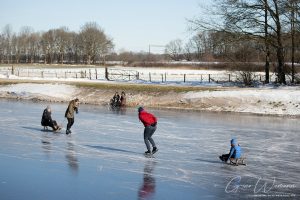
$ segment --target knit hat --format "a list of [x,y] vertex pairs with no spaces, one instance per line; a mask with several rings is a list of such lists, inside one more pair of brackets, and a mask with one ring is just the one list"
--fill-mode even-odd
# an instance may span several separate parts
[[48,105],[46,109],[49,111],[47,112],[51,112],[51,107]]
[[236,145],[237,141],[236,139],[231,139],[231,144]]
[[139,107],[138,110],[138,112],[140,112],[144,110],[144,108],[143,107]]

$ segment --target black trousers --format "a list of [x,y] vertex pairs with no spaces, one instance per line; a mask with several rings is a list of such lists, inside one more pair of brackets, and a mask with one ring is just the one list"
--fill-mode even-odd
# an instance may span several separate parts
[[222,154],[224,155],[220,156],[220,159],[223,161],[227,161],[229,157],[229,154]]
[[72,126],[74,123],[74,118],[67,118],[68,122],[67,126],[67,130],[70,130]]
[[53,119],[51,124],[51,122],[47,123],[42,123],[42,126],[48,126],[52,128],[54,130],[56,130],[57,126],[57,122],[54,120]]

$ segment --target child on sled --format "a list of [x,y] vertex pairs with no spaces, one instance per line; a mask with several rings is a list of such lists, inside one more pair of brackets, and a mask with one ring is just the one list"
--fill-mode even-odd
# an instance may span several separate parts
[[226,162],[231,159],[240,159],[241,157],[242,152],[241,148],[238,143],[237,145],[237,141],[236,139],[232,139],[230,143],[231,143],[231,147],[229,153],[230,154],[224,154],[221,156],[218,157],[223,161]]

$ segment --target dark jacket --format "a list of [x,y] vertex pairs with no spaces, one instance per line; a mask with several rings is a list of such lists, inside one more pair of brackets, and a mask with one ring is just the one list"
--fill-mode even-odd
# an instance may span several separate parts
[[149,113],[144,110],[140,112],[139,113],[139,117],[140,121],[144,124],[145,127],[152,125],[150,126],[156,126],[157,122],[157,119],[153,114]]
[[125,95],[121,95],[120,102],[121,100],[121,106],[125,106],[126,104],[126,96]]
[[53,124],[52,118],[51,116],[51,112],[48,111],[48,109],[45,109],[43,112],[41,123],[42,126],[52,126]]

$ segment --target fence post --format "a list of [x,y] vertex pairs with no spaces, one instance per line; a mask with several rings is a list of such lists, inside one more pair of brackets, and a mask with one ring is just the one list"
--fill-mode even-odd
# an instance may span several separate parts
[[87,73],[85,69],[85,78],[87,78]]
[[184,74],[184,84],[186,81],[186,74]]
[[89,69],[89,77],[91,81],[91,69]]
[[203,78],[202,73],[201,75],[201,84],[203,80]]
[[137,72],[136,76],[136,80],[139,80],[139,72]]
[[166,81],[166,76],[167,76],[165,71],[165,83]]
[[231,74],[229,74],[229,82],[231,82]]
[[151,82],[151,73],[149,71],[149,82]]
[[95,69],[96,77],[96,81],[98,79],[97,74],[97,69]]
[[105,79],[108,80],[109,80],[108,75],[108,69],[109,68],[105,67]]
[[163,74],[161,74],[162,78],[162,82],[164,82],[164,78]]
[[210,77],[210,74],[208,75],[209,77],[209,84],[211,79]]
[[77,76],[77,72],[75,74],[76,76],[76,80],[78,77]]

